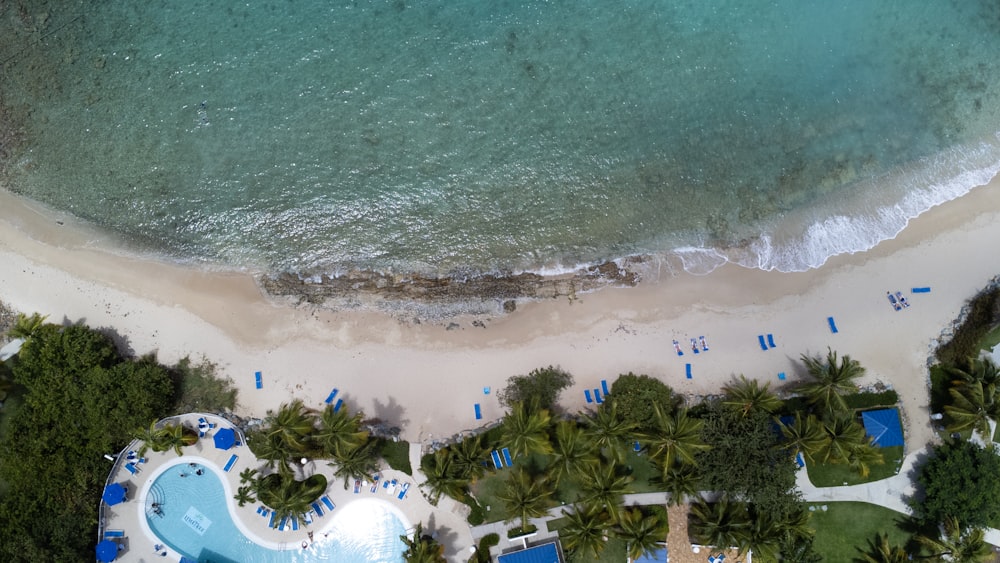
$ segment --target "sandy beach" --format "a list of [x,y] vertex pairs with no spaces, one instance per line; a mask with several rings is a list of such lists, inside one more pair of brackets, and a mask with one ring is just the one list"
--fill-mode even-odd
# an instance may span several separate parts
[[[644,281],[636,288],[606,289],[571,300],[563,298],[525,304],[512,314],[476,325],[468,318],[454,319],[452,325],[404,322],[376,312],[336,311],[276,304],[263,297],[250,273],[213,272],[129,256],[112,236],[3,191],[0,195],[0,298],[21,311],[46,313],[51,321],[79,322],[114,329],[135,353],[155,352],[163,363],[172,363],[185,356],[215,361],[239,388],[239,414],[258,416],[295,397],[318,407],[333,386],[339,388],[348,405],[401,428],[404,439],[427,442],[473,428],[503,415],[495,394],[509,376],[552,364],[570,371],[577,383],[560,400],[568,411],[586,408],[583,391],[628,371],[656,376],[683,394],[712,394],[737,373],[771,382],[778,389],[795,384],[803,376],[799,354],[824,354],[828,346],[861,362],[868,370],[865,384],[884,382],[900,392],[911,447],[931,440],[925,366],[934,339],[955,319],[966,300],[1000,272],[1000,179],[916,218],[900,235],[865,253],[836,257],[816,271],[787,274],[725,266],[706,276],[679,275]],[[886,300],[886,291],[901,291],[913,305],[897,313]],[[705,336],[710,350],[694,355],[688,339]],[[762,351],[757,336],[772,334],[777,347]],[[263,371],[264,390],[254,389],[254,371]],[[475,403],[482,405],[484,421],[474,420]],[[676,338],[686,353],[679,358],[671,345]],[[840,331],[833,335],[826,321],[832,315]],[[911,287],[931,287],[930,293],[910,294]],[[685,378],[685,364],[691,364],[692,378]]]

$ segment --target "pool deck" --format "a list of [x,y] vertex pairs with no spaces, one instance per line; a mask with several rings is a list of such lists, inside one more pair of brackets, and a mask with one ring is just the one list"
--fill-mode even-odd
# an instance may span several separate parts
[[[353,490],[353,482],[345,489],[342,480],[334,477],[326,460],[312,461],[303,466],[299,478],[317,473],[324,473],[330,482],[326,494],[337,508],[330,513],[323,505],[324,516],[313,516],[313,524],[300,526],[298,531],[279,531],[268,526],[269,519],[255,512],[261,504],[257,502],[238,507],[232,497],[240,485],[239,473],[248,468],[262,470],[267,466],[257,460],[245,444],[226,450],[216,448],[212,439],[216,431],[234,425],[221,417],[204,414],[192,414],[170,421],[197,429],[198,418],[203,417],[217,425],[194,445],[183,448],[184,455],[178,457],[174,451],[145,453],[146,462],[138,465],[140,471],[135,476],[125,469],[125,453],[116,461],[109,483],[116,482],[128,486],[127,502],[108,507],[102,503],[102,530],[122,530],[125,538],[120,542],[124,547],[116,561],[130,562],[179,561],[181,555],[166,547],[160,548],[167,553],[162,557],[154,549],[160,542],[151,531],[146,520],[147,511],[152,511],[147,493],[156,477],[176,465],[182,470],[188,468],[187,463],[196,463],[216,473],[221,479],[226,489],[234,522],[241,531],[257,543],[275,549],[303,550],[310,542],[309,531],[317,541],[331,527],[340,509],[355,500],[376,498],[392,505],[405,517],[407,529],[422,521],[426,530],[434,530],[440,537],[448,539],[446,556],[453,561],[466,561],[473,542],[470,527],[460,514],[431,505],[420,492],[417,482],[423,480],[419,475],[415,478],[395,470],[386,469],[380,472],[382,479],[396,479],[399,485],[410,482],[410,487],[404,499],[398,499],[396,494],[388,495],[380,484],[375,493],[370,492],[371,483],[365,484],[357,495]],[[228,473],[222,470],[233,454],[240,456]],[[134,442],[125,451],[137,449],[139,442]]]

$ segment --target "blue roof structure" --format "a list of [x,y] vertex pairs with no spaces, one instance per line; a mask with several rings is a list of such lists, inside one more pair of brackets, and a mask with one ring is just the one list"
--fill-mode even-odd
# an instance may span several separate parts
[[875,446],[882,447],[902,446],[904,441],[898,409],[893,408],[862,412],[862,419],[866,432],[873,440]]
[[560,551],[556,542],[548,543],[501,555],[498,558],[498,563],[561,563]]
[[669,561],[667,547],[663,547],[650,554],[644,553],[641,557],[633,561],[633,563],[666,563]]

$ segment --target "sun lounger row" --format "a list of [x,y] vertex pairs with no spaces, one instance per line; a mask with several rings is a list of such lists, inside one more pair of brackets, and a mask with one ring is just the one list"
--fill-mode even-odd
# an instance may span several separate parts
[[776,346],[773,335],[769,333],[766,336],[766,341],[764,335],[758,335],[758,340],[761,347],[763,351],[767,351],[771,348],[775,348]]
[[511,455],[508,448],[505,447],[500,450],[493,450],[491,453],[491,458],[496,469],[501,469],[505,467],[512,467],[513,464]]

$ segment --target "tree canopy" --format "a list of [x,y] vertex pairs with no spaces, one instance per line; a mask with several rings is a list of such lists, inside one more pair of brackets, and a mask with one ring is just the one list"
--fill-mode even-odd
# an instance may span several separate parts
[[132,432],[167,414],[173,402],[174,386],[166,369],[149,356],[133,361],[122,358],[109,337],[84,326],[61,327],[50,323],[34,327],[12,367],[12,376],[24,392],[22,405],[8,415],[9,437],[0,446],[0,478],[9,485],[0,502],[0,554],[5,561],[77,561],[93,559],[93,540],[97,524],[96,507],[109,469],[103,454],[116,452],[131,440]]
[[560,393],[564,389],[572,385],[574,381],[572,375],[557,367],[550,366],[531,371],[528,375],[518,375],[510,377],[506,387],[497,394],[501,405],[509,407],[521,402],[532,410],[552,410],[556,405]]
[[944,522],[948,517],[955,518],[970,527],[993,527],[1000,516],[1000,456],[969,441],[950,441],[934,448],[932,455],[919,471],[918,479],[924,494],[914,503],[915,515],[926,522]]
[[680,405],[681,401],[671,388],[658,379],[645,375],[638,375],[630,372],[620,375],[611,388],[611,401],[605,401],[603,408],[609,408],[608,404],[613,404],[620,419],[634,425],[638,429],[644,431],[654,431],[656,427],[656,406],[658,405],[663,414],[671,414]]

